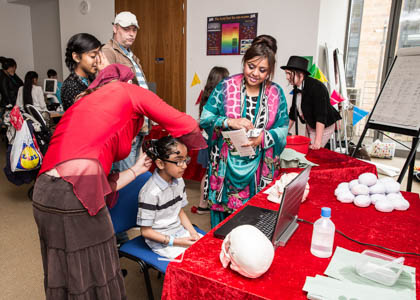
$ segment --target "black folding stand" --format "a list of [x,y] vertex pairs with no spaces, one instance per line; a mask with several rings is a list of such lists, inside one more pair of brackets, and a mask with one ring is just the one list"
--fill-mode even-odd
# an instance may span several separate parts
[[353,157],[354,157],[356,150],[360,148],[363,140],[368,129],[373,129],[390,132],[397,133],[410,136],[413,136],[411,149],[404,165],[398,179],[398,182],[401,183],[403,179],[408,167],[409,167],[409,172],[407,184],[407,191],[410,192],[412,187],[413,173],[414,172],[415,156],[419,143],[420,131],[417,131],[384,125],[372,123],[368,120],[361,136],[356,147],[351,155]]

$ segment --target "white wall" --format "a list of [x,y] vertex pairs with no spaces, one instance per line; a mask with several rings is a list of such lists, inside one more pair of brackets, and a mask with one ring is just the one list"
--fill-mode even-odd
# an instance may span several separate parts
[[30,9],[28,6],[9,3],[5,0],[0,0],[0,56],[15,58],[17,65],[17,75],[23,80],[27,71],[34,70],[34,63],[32,39],[32,34],[30,13]]
[[[200,90],[204,86],[209,72],[212,67],[217,65],[226,67],[233,74],[242,72],[241,55],[233,56],[206,56],[207,17],[251,13],[258,12],[258,21],[257,34],[269,34],[276,38],[278,46],[277,57],[277,63],[274,80],[282,86],[287,96],[290,89],[286,83],[284,73],[279,67],[286,64],[290,55],[310,55],[317,56],[320,0],[270,0],[252,1],[232,0],[228,1],[222,0],[207,1],[203,0],[192,0],[187,2],[187,49],[186,100],[186,112],[194,117],[198,117],[198,106],[194,105]],[[195,71],[202,82],[201,86],[190,87]]]
[[65,64],[65,55],[64,55],[67,43],[70,37],[77,33],[86,32],[92,34],[103,43],[106,43],[112,36],[112,23],[114,19],[114,0],[89,0],[90,6],[90,10],[86,15],[82,15],[79,10],[80,0],[59,0],[60,27],[61,35],[61,46],[62,52],[63,74],[65,79],[68,76],[69,72]]
[[34,69],[39,74],[39,79],[38,84],[42,86],[44,78],[47,78],[47,70],[51,68],[57,71],[59,80],[62,80],[62,54],[60,34],[60,25],[58,5],[58,0],[45,0],[43,1],[33,1],[30,3],[33,45]]
[[[287,63],[289,55],[312,55],[321,68],[325,72],[323,65],[323,51],[322,47],[327,41],[330,46],[343,48],[346,29],[347,9],[349,0],[268,0],[252,1],[232,0],[228,1],[222,0],[189,0],[187,5],[186,52],[187,50],[186,67],[186,112],[198,118],[198,107],[194,104],[201,88],[203,88],[209,71],[214,65],[224,66],[233,74],[241,72],[242,68],[241,60],[243,56],[206,56],[206,33],[207,17],[258,12],[258,25],[257,34],[270,34],[276,38],[278,44],[276,74],[273,80],[282,85],[290,103],[289,91],[284,74],[278,67]],[[73,35],[80,32],[88,32],[95,35],[103,44],[111,38],[115,7],[114,0],[89,0],[90,10],[87,15],[82,15],[79,10],[80,0],[58,0],[59,8],[60,36],[60,50],[63,74],[63,78],[68,77],[68,70],[64,61],[64,54],[68,39]],[[7,3],[6,0],[0,0],[0,34],[1,38],[0,55],[14,57],[18,64],[18,73],[22,78],[26,72],[34,69],[34,50],[36,56],[36,60],[41,59],[42,65],[47,58],[38,56],[38,43],[32,44],[32,33],[30,11],[28,6]],[[202,81],[201,85],[189,87],[195,72]],[[19,0],[34,5],[38,0]],[[34,37],[41,38],[38,33],[34,31]],[[10,29],[10,24],[14,25],[12,35]],[[33,13],[39,16],[39,12],[35,9]],[[53,57],[54,64],[58,64],[57,59]]]
[[347,30],[347,19],[349,0],[321,0],[318,36],[318,65],[326,76],[325,54],[324,53],[325,43],[327,43],[329,48],[334,49],[338,48],[343,53],[344,49],[346,32]]

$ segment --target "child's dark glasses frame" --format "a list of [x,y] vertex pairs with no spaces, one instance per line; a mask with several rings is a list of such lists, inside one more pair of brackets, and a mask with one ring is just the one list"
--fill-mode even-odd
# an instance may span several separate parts
[[163,159],[160,159],[163,161],[175,164],[179,167],[182,167],[185,162],[185,165],[188,165],[191,161],[191,157],[186,157],[186,159],[185,160],[175,161]]

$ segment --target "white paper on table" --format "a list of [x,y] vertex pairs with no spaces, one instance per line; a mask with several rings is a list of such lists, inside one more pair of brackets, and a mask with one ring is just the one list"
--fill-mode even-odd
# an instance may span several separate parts
[[239,130],[227,131],[222,131],[223,138],[230,139],[230,140],[240,156],[248,156],[255,155],[255,152],[252,146],[241,146],[250,142],[246,134],[245,128],[244,130],[243,128]]
[[390,166],[376,162],[360,159],[358,160],[363,161],[367,163],[375,165],[377,168],[378,173],[392,177],[398,176],[399,175],[401,171],[400,169],[396,167]]

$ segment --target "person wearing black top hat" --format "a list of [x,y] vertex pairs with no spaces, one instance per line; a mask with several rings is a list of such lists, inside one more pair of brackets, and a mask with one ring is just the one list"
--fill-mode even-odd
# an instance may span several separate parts
[[[285,70],[287,80],[293,87],[293,101],[289,113],[290,122],[289,129],[294,125],[298,118],[306,125],[307,134],[311,140],[310,148],[315,150],[325,146],[334,131],[336,121],[340,120],[341,118],[338,112],[330,103],[330,98],[329,93],[325,85],[319,80],[309,77],[310,73],[307,70],[308,64],[308,60],[302,57],[296,56],[291,56],[286,66],[282,66],[281,69]],[[296,123],[296,128],[298,127]]]

